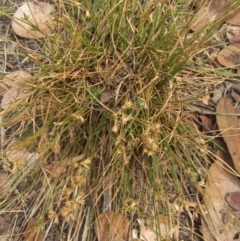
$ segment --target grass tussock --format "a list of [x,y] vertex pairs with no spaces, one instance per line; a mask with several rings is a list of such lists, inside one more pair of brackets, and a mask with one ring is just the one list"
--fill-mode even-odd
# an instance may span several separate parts
[[[61,0],[55,2],[57,12],[54,20],[57,26],[52,35],[38,41],[39,50],[32,50],[28,56],[39,68],[33,70],[34,79],[24,84],[24,101],[18,102],[2,114],[2,124],[6,129],[3,145],[3,165],[11,177],[11,193],[1,201],[1,213],[14,212],[17,223],[16,213],[20,212],[24,214],[25,219],[22,223],[21,232],[29,217],[35,217],[40,225],[46,232],[46,237],[51,228],[58,225],[65,240],[94,240],[94,220],[102,211],[111,210],[122,213],[132,220],[139,216],[145,220],[150,220],[160,214],[169,216],[171,221],[181,230],[178,219],[183,211],[198,213],[191,204],[192,198],[188,191],[187,183],[198,191],[200,178],[199,171],[206,167],[207,151],[204,145],[204,140],[197,128],[190,120],[185,102],[181,98],[175,76],[192,56],[199,51],[201,46],[213,33],[190,33],[190,29],[193,12],[189,1],[150,1],[116,0],[82,1]],[[22,158],[11,158],[16,150],[21,150],[23,156],[28,152],[36,154],[27,157],[27,162],[20,163]],[[12,237],[17,240],[19,232],[12,231]],[[49,170],[55,172],[56,177],[49,174]],[[20,51],[25,52],[24,46],[19,46]],[[177,197],[173,203],[170,194]]]

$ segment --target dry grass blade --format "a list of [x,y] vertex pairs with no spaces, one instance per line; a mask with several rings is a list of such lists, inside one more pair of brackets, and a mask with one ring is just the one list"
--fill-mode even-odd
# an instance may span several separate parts
[[[240,135],[239,120],[237,116],[225,116],[220,114],[216,116],[218,126],[227,145],[228,149],[233,161],[235,167],[238,173],[240,173],[240,148],[239,150]],[[225,96],[223,96],[217,105],[217,113],[236,113],[234,108],[230,99]]]

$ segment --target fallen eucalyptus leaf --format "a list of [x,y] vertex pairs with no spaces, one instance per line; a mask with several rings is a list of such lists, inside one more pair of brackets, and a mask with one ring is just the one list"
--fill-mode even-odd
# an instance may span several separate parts
[[240,150],[239,146],[240,140],[240,129],[239,120],[237,116],[233,115],[237,113],[236,112],[232,104],[230,99],[225,96],[223,96],[218,103],[217,106],[216,110],[218,114],[216,116],[217,123],[220,131],[225,141],[229,152],[232,158],[235,168],[238,173],[240,173]]
[[240,94],[240,84],[234,84],[233,86],[232,84],[232,89]]
[[199,114],[199,117],[202,123],[202,130],[204,133],[208,132],[212,130],[213,123],[212,122],[212,118],[211,118],[208,116],[203,114]]
[[208,94],[206,95],[204,95],[201,100],[202,100],[202,103],[206,105],[209,105],[210,95]]
[[22,84],[32,79],[32,75],[28,72],[27,71],[19,70],[20,71],[15,71],[10,73],[6,75],[5,75],[2,81],[5,84],[10,87],[18,87]]
[[[233,240],[237,233],[240,232],[240,226],[239,219],[235,218],[232,223],[228,223],[228,220],[225,218],[227,215],[232,216],[230,211],[226,204],[225,197],[229,190],[234,191],[240,191],[240,182],[236,176],[235,176],[228,170],[221,165],[224,163],[218,164],[220,163],[216,162],[212,164],[209,170],[209,176],[206,183],[206,189],[204,197],[204,204],[202,207],[202,231],[204,240],[211,241],[228,241]],[[220,150],[216,155],[219,155]]]
[[23,237],[26,238],[27,241],[43,241],[44,237],[44,233],[41,230],[39,226],[35,220],[34,218],[30,218],[28,222],[27,226],[23,234]]
[[[231,12],[231,6],[233,2],[234,4],[234,0],[213,0],[209,1],[205,1],[204,4],[200,3],[196,5],[198,6],[202,5],[200,9],[194,17],[193,22],[193,24],[191,28],[194,32],[199,30],[218,19],[227,15],[230,10]],[[234,17],[235,11],[232,15],[227,18],[228,19],[232,18],[233,15]]]
[[95,225],[96,234],[98,239],[98,241],[127,241],[128,239],[129,226],[129,222],[122,214],[109,211],[101,214],[100,215],[97,219]]
[[227,28],[226,32],[226,36],[229,41],[231,44],[238,43],[240,42],[240,26],[236,26],[228,25]]
[[240,211],[240,192],[238,191],[234,192],[231,192],[227,193],[226,198],[227,203],[233,208],[238,211]]
[[22,169],[22,168],[26,166],[30,167],[28,169],[29,171],[33,169],[38,159],[39,158],[38,153],[33,152],[32,154],[25,149],[21,150],[15,150],[7,151],[6,155],[8,159],[12,164],[13,165],[12,172],[12,173],[16,173]]
[[10,89],[4,92],[3,97],[1,103],[1,108],[3,109],[7,109],[11,107],[16,104],[20,100],[23,95],[24,94],[20,91],[15,90],[17,89],[11,88]]
[[220,64],[224,66],[229,68],[236,69],[239,67],[240,61],[240,48],[235,45],[230,45],[220,51],[217,56],[217,59]]
[[229,24],[237,26],[240,26],[240,9],[238,9],[235,11],[228,17],[227,18],[225,21],[226,22]]
[[235,101],[240,102],[240,96],[239,92],[238,92],[234,90],[232,90],[231,95]]
[[153,223],[152,227],[149,227],[145,225],[142,219],[137,219],[138,224],[139,222],[140,228],[140,238],[145,241],[154,241],[159,239],[159,237],[166,237],[170,229],[168,222],[168,218],[167,217],[163,215],[159,215],[158,220],[157,220]]
[[15,33],[20,36],[26,38],[35,39],[42,38],[51,33],[54,26],[54,24],[52,18],[52,14],[55,10],[54,6],[52,4],[41,2],[28,2],[20,6],[14,14],[12,20],[12,27]]
[[207,25],[208,24],[215,21],[219,16],[221,14],[217,11],[213,10],[211,10],[211,6],[203,6],[197,13],[194,17],[193,22],[193,24],[191,28],[193,31],[197,31],[201,29]]
[[55,178],[60,176],[61,173],[66,169],[67,163],[62,161],[56,162],[58,161],[52,161],[52,162],[44,167],[44,168],[51,176]]

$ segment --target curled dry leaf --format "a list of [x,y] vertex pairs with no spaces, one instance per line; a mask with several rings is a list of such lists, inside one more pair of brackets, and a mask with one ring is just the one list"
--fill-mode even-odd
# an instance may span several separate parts
[[232,158],[235,168],[238,173],[240,173],[240,151],[239,147],[240,139],[240,134],[239,121],[238,117],[233,115],[236,114],[234,107],[232,104],[230,99],[225,96],[223,96],[218,103],[216,108],[218,115],[216,115],[217,123],[220,131],[225,141],[229,152]]
[[229,46],[223,49],[218,53],[217,58],[218,62],[222,65],[226,67],[235,69],[239,67],[238,65],[240,64],[240,48],[234,45],[229,45]]
[[20,7],[17,10],[14,14],[12,20],[12,27],[15,33],[21,37],[35,39],[42,38],[51,33],[54,27],[54,23],[52,18],[52,14],[55,10],[54,6],[52,4],[41,2],[27,2],[29,3],[25,3]]
[[127,241],[128,239],[129,226],[129,222],[122,214],[109,211],[101,214],[100,215],[97,219],[95,225],[96,234],[98,239],[98,241]]
[[41,229],[38,224],[35,220],[34,218],[30,218],[28,222],[27,226],[23,234],[23,237],[28,241],[43,241],[44,239],[44,234],[41,230]]
[[240,211],[240,192],[238,191],[234,192],[231,192],[227,193],[226,198],[227,203],[233,208],[238,211]]
[[240,191],[240,182],[236,176],[235,176],[223,167],[218,163],[216,162],[212,164],[209,170],[209,176],[206,183],[206,189],[204,197],[204,205],[201,210],[202,214],[202,231],[204,240],[211,241],[228,241],[233,240],[236,235],[240,230],[240,225],[238,217],[233,220],[228,220],[227,217],[233,217],[229,209],[226,204],[225,197],[229,190],[233,192]]
[[231,44],[238,43],[240,42],[240,26],[236,26],[228,25],[227,28],[226,32],[226,36],[229,41]]

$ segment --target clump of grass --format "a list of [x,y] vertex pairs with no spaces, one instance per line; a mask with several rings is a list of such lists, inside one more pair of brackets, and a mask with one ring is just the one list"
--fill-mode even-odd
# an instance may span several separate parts
[[[174,76],[182,69],[188,59],[195,54],[210,35],[189,34],[192,16],[190,1],[178,1],[174,4],[169,1],[105,1],[55,1],[58,12],[55,17],[57,27],[53,35],[38,41],[42,48],[29,55],[39,68],[35,70],[33,81],[25,84],[28,89],[27,103],[16,105],[9,111],[4,112],[3,125],[10,130],[7,134],[7,148],[3,159],[12,180],[12,190],[19,190],[4,200],[1,205],[2,212],[23,210],[26,219],[23,223],[22,230],[29,216],[35,217],[47,233],[55,225],[59,225],[62,234],[66,234],[66,240],[94,240],[94,221],[96,216],[103,211],[110,210],[123,213],[133,220],[136,216],[148,219],[163,214],[177,220],[182,210],[189,209],[190,198],[186,192],[186,183],[196,186],[199,180],[199,169],[206,166],[206,152],[203,138],[195,126],[186,122],[187,116],[182,113],[186,105],[177,94]],[[38,153],[38,160],[32,165],[27,164],[12,172],[13,164],[6,155],[17,149]],[[51,177],[45,167],[55,162],[54,170],[61,170],[56,177]],[[169,194],[176,194],[178,198],[175,204],[171,204]]]

